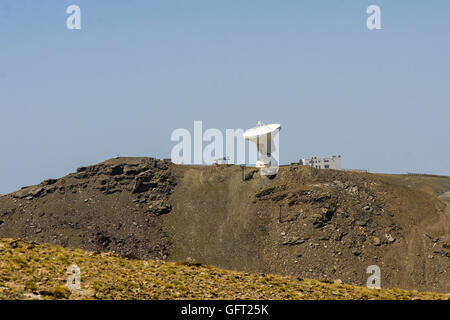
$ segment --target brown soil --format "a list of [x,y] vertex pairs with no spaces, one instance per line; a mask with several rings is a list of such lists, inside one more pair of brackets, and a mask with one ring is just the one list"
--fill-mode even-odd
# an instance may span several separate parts
[[47,181],[0,198],[0,237],[18,238],[98,251],[113,251],[127,256],[209,264],[224,268],[252,272],[274,273],[321,279],[340,279],[348,284],[365,285],[368,277],[366,270],[369,265],[378,265],[381,270],[381,287],[450,292],[450,203],[447,196],[450,189],[450,179],[445,177],[383,175],[315,169],[293,165],[280,168],[279,174],[273,179],[262,176],[253,168],[246,168],[244,181],[240,166],[181,166],[150,158],[116,158],[94,166],[83,168],[61,179]]

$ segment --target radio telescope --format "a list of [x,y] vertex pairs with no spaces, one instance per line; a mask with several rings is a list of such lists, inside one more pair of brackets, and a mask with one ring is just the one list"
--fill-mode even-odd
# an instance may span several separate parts
[[253,128],[246,130],[243,135],[244,139],[254,142],[256,144],[259,157],[258,161],[256,163],[256,167],[261,169],[261,175],[275,175],[278,171],[278,163],[272,156],[272,152],[276,151],[273,139],[278,133],[281,129],[281,124],[265,124],[261,122],[263,121],[258,121],[257,126]]

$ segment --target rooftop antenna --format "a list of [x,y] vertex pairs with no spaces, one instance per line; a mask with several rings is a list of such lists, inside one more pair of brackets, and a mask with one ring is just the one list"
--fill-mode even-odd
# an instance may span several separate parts
[[272,176],[277,174],[278,170],[278,163],[272,156],[272,152],[276,151],[273,139],[278,133],[281,129],[281,124],[265,124],[261,121],[258,121],[257,126],[253,128],[246,130],[243,135],[244,139],[251,141],[255,143],[257,147],[259,158],[256,163],[256,167],[261,169],[261,175],[265,175]]

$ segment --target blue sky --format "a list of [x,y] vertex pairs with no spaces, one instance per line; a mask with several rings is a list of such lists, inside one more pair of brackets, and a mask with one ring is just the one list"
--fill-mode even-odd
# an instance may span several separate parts
[[[0,193],[12,192],[22,186],[35,184],[47,178],[64,176],[79,166],[97,163],[116,156],[140,156],[169,157],[175,143],[170,141],[171,132],[179,127],[193,130],[193,120],[202,120],[204,129],[250,128],[259,120],[283,124],[280,136],[280,156],[282,164],[315,154],[319,156],[342,154],[344,167],[391,173],[420,172],[450,175],[450,60],[450,2],[445,0],[417,1],[407,0],[385,1],[344,0],[340,1],[195,0],[121,1],[1,0],[0,5]],[[71,3],[81,7],[82,30],[66,29],[66,9]],[[382,30],[368,30],[366,8],[372,4],[380,5]]]

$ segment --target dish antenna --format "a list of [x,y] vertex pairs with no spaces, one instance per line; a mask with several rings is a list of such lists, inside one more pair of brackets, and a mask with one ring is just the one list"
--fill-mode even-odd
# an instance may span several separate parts
[[278,163],[272,156],[272,152],[276,151],[273,139],[278,133],[281,129],[281,124],[265,124],[261,121],[258,121],[257,126],[253,128],[246,130],[243,135],[244,139],[254,142],[256,144],[259,156],[259,158],[256,163],[256,167],[261,169],[261,175],[275,175],[278,171]]

